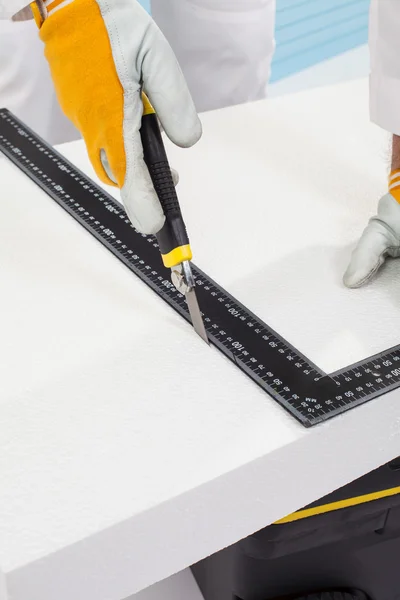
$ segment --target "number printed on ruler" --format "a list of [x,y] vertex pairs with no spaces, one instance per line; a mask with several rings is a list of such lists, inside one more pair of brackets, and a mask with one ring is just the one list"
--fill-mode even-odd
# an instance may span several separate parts
[[[239,368],[268,393],[265,401],[275,400],[306,426],[312,426],[400,386],[400,346],[329,375],[326,374],[270,327],[259,319],[194,265],[193,270],[197,286],[197,295],[210,341]],[[186,320],[190,320],[185,298],[171,283],[169,271],[163,267],[157,243],[154,237],[141,234],[134,229],[123,209],[116,201],[7,111],[0,111],[0,150],[53,199]]]

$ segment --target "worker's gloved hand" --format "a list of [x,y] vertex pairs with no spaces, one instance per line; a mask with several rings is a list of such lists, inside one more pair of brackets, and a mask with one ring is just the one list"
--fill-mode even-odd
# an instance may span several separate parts
[[382,197],[379,203],[377,215],[372,218],[363,233],[352,255],[351,260],[343,279],[345,285],[350,288],[357,288],[368,282],[373,277],[384,262],[387,256],[396,258],[400,256],[400,203],[389,193]]
[[31,7],[40,29],[40,36],[45,45],[45,52],[62,109],[80,131],[86,143],[89,156],[98,176],[103,182],[120,187],[122,199],[129,217],[136,228],[145,233],[156,233],[162,228],[165,219],[144,161],[140,135],[142,111],[141,88],[145,91],[154,107],[166,134],[174,143],[182,147],[191,147],[201,137],[201,125],[181,70],[168,43],[152,19],[136,0],[58,0],[39,0]]

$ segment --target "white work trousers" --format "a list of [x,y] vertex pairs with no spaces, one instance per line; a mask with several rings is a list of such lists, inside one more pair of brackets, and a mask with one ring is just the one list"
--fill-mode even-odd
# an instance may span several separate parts
[[199,112],[260,99],[265,97],[274,50],[275,0],[152,0],[152,15],[171,45],[181,66]]
[[389,132],[400,136],[400,0],[371,0],[370,17],[370,31],[369,40],[371,60],[370,93],[370,108],[371,120]]

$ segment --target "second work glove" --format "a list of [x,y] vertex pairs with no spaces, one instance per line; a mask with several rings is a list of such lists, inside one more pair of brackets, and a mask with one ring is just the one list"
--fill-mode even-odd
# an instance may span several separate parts
[[178,146],[189,147],[196,143],[201,135],[201,125],[181,70],[170,46],[152,19],[136,0],[53,0],[53,2],[39,0],[31,5],[37,22],[59,101],[63,110],[81,133],[85,141],[90,159],[99,178],[105,183],[118,186],[129,218],[138,230],[145,233],[156,233],[162,228],[165,218],[144,161],[140,135],[142,112],[141,91],[143,87],[156,111],[167,136]]
[[[363,233],[352,255],[350,263],[344,276],[344,284],[350,288],[356,288],[361,286],[370,281],[384,262],[387,257],[399,258],[400,254],[400,195],[396,185],[394,185],[394,189],[380,199],[378,207],[377,215],[372,218]],[[396,200],[399,193],[399,201]]]

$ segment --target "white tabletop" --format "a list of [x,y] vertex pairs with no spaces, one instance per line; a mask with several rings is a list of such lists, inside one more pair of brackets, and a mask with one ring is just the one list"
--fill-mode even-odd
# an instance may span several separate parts
[[[2,212],[0,223],[1,332],[0,359],[0,600],[120,600],[261,528],[400,454],[400,391],[396,391],[307,431],[215,349],[206,347],[184,321],[4,157],[0,161]],[[347,291],[340,282],[351,248],[385,189],[387,136],[368,123],[366,80],[204,115],[204,137],[197,148],[185,152],[168,146],[172,164],[181,171],[180,196],[198,265],[323,369],[330,371],[399,343],[400,261],[392,261],[374,284],[360,291]],[[82,142],[60,149],[82,169],[92,175]]]

